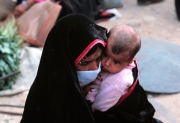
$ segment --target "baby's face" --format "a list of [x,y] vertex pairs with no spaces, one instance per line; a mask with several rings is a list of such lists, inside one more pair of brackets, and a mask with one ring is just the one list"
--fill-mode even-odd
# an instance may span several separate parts
[[127,52],[121,53],[117,55],[112,53],[111,48],[109,44],[108,43],[105,51],[104,53],[103,51],[102,62],[102,69],[107,72],[114,74],[119,72],[123,69],[128,65],[131,63],[126,61],[129,59],[128,54]]

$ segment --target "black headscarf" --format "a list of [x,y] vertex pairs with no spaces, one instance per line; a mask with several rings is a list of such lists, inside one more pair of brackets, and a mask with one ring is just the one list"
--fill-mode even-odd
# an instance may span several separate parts
[[98,39],[103,40],[107,40],[106,35],[107,31],[106,29],[95,24],[91,20],[84,16],[80,14],[73,14],[65,17],[59,20],[52,29],[49,34],[45,43],[37,75],[31,87],[27,98],[23,115],[21,123],[79,123],[91,123],[95,121],[90,110],[81,92],[78,80],[74,63],[75,60],[78,56],[93,40]]
[[147,98],[146,94],[144,90],[139,83],[138,78],[138,71],[137,66],[133,70],[134,82],[127,93],[124,96],[123,101],[118,102],[118,105],[111,108],[105,112],[96,111],[92,113],[88,105],[81,92],[81,91],[76,73],[75,65],[75,61],[78,56],[82,53],[87,46],[92,43],[95,39],[106,40],[106,29],[97,25],[84,16],[79,14],[72,14],[74,15],[69,15],[63,18],[57,22],[50,32],[45,43],[37,75],[31,87],[27,98],[23,115],[21,123],[96,123],[157,123],[156,119],[153,118],[155,110],[153,106],[149,102]]

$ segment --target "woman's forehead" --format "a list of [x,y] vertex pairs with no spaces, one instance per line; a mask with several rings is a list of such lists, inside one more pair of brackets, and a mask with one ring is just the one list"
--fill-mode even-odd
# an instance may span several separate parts
[[101,56],[102,52],[102,49],[100,48],[98,48],[93,54],[87,57],[86,56],[84,61],[90,61],[96,59]]

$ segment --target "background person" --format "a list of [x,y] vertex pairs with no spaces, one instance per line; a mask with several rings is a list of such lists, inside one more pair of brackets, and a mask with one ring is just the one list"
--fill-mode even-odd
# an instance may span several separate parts
[[[48,34],[50,30],[57,21],[58,20],[63,17],[69,14],[76,13],[80,13],[87,16],[88,17],[93,21],[110,18],[110,17],[114,16],[114,14],[104,11],[100,9],[102,5],[102,0],[88,0],[90,1],[84,0],[71,0],[73,1],[67,0],[62,0],[58,1],[56,0],[52,1],[46,0],[24,0],[19,4],[18,4],[14,11],[14,14],[16,18],[18,27],[18,32],[24,39],[27,42],[32,46],[39,47],[43,47]],[[56,4],[53,3],[55,2]]]
[[113,13],[107,12],[104,10],[103,9],[104,4],[103,0],[69,0],[18,0],[16,8],[14,10],[14,15],[17,19],[20,16],[27,10],[32,6],[37,3],[47,1],[51,1],[62,6],[62,10],[60,12],[57,20],[69,14],[75,13],[79,13],[84,15],[88,17],[94,21],[96,20],[107,19],[112,18],[110,17],[116,16]]

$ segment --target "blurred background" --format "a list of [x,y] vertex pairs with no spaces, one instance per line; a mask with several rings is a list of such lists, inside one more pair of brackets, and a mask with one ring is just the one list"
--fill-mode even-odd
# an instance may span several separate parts
[[[0,123],[19,123],[21,119],[26,98],[30,87],[36,75],[44,43],[47,35],[54,23],[60,18],[68,14],[75,12],[81,13],[87,16],[98,24],[107,28],[108,30],[114,26],[120,24],[127,24],[135,28],[142,38],[142,47],[137,56],[140,73],[139,79],[141,84],[147,93],[149,99],[156,109],[155,117],[166,123],[180,123],[180,113],[178,110],[180,106],[180,71],[180,22],[179,20],[180,14],[179,10],[180,6],[177,0],[97,0],[96,5],[93,1],[86,1],[81,5],[82,9],[78,10],[77,3],[69,0],[61,0],[61,3],[57,0],[52,2],[43,2],[40,0],[28,0],[24,2],[20,0],[0,0]],[[52,12],[55,14],[48,14]]]

